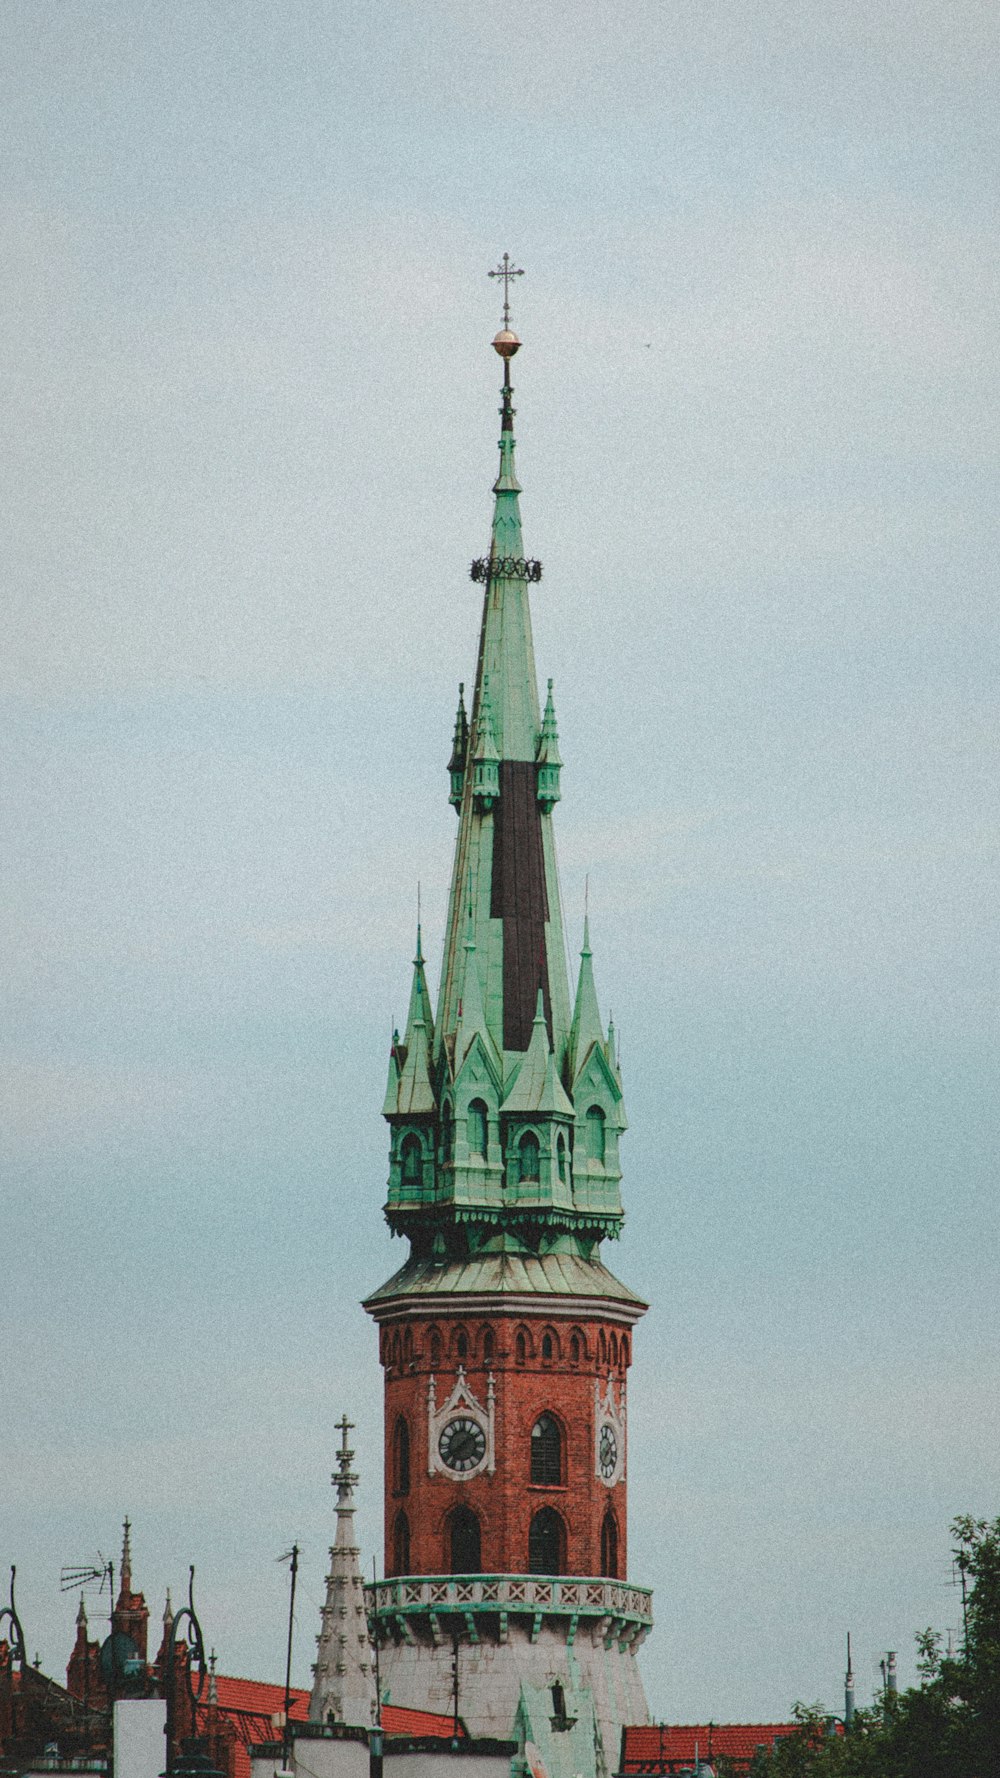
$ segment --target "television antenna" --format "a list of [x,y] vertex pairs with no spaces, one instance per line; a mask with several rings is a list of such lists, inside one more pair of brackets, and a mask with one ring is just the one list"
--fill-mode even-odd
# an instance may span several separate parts
[[106,1581],[108,1585],[109,1599],[109,1611],[114,1612],[114,1561],[106,1558],[98,1552],[97,1557],[89,1562],[63,1567],[60,1572],[60,1592],[78,1591],[86,1592],[88,1588],[96,1588],[99,1595]]

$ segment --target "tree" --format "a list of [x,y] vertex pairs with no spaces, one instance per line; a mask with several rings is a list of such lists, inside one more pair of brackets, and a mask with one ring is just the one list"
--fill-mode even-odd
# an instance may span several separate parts
[[829,1734],[831,1720],[820,1706],[795,1705],[796,1730],[759,1761],[753,1778],[991,1778],[1000,1774],[1000,1517],[992,1522],[961,1515],[951,1526],[954,1559],[963,1581],[964,1621],[963,1652],[957,1657],[942,1657],[939,1635],[929,1629],[917,1635],[919,1685],[896,1697],[886,1696],[869,1709],[858,1711],[850,1734]]

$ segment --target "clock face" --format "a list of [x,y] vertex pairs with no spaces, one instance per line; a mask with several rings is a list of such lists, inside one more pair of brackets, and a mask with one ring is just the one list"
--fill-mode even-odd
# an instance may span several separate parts
[[449,1420],[440,1434],[438,1448],[441,1461],[456,1474],[462,1475],[478,1468],[486,1454],[486,1435],[478,1422],[466,1416],[459,1416]]
[[612,1426],[606,1422],[600,1427],[599,1442],[599,1460],[600,1472],[603,1479],[609,1482],[616,1470],[618,1457],[618,1446],[616,1434]]

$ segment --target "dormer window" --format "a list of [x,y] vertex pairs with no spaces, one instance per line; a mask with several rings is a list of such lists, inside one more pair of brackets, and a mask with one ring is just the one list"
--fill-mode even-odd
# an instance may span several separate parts
[[467,1137],[470,1154],[476,1157],[485,1159],[487,1151],[488,1121],[487,1107],[481,1099],[474,1099],[469,1106],[467,1121]]
[[529,1130],[521,1137],[518,1150],[520,1169],[520,1177],[522,1181],[537,1182],[540,1176],[540,1148],[537,1136]]
[[604,1164],[606,1149],[605,1136],[605,1115],[599,1106],[591,1105],[586,1114],[587,1150],[589,1159]]
[[441,1150],[443,1163],[448,1164],[453,1160],[454,1146],[454,1126],[452,1110],[449,1102],[445,1100],[441,1115]]
[[404,1187],[418,1190],[422,1181],[422,1156],[420,1140],[415,1134],[409,1133],[404,1137],[401,1148],[401,1182]]

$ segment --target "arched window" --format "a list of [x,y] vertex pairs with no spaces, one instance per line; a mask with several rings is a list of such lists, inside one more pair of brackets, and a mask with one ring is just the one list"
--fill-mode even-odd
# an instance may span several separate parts
[[598,1358],[599,1366],[603,1369],[607,1362],[607,1341],[604,1329],[602,1328],[599,1333],[598,1348]]
[[411,1132],[404,1137],[401,1147],[401,1182],[404,1187],[417,1190],[422,1182],[422,1154],[420,1139]]
[[517,1364],[522,1366],[526,1363],[527,1357],[527,1346],[526,1337],[523,1332],[517,1332],[515,1348]]
[[563,1480],[562,1469],[562,1437],[559,1425],[552,1415],[545,1413],[538,1419],[532,1430],[531,1441],[530,1479],[533,1484],[558,1485]]
[[469,1346],[468,1337],[464,1329],[460,1329],[457,1334],[455,1340],[455,1352],[459,1361],[464,1362],[468,1356]]
[[454,1149],[454,1129],[452,1109],[449,1102],[445,1101],[441,1114],[441,1143],[442,1163],[447,1164],[452,1161]]
[[486,1328],[482,1337],[482,1357],[484,1365],[490,1364],[494,1361],[495,1353],[495,1339],[492,1330]]
[[564,1181],[566,1177],[566,1143],[563,1135],[560,1131],[557,1141],[557,1160],[558,1176],[560,1181]]
[[393,1528],[393,1572],[398,1575],[407,1575],[410,1571],[410,1531],[406,1513],[401,1511],[396,1516]]
[[603,1164],[605,1158],[605,1114],[598,1106],[592,1105],[586,1113],[587,1143],[588,1157]]
[[618,1527],[613,1514],[609,1508],[603,1519],[601,1530],[601,1576],[615,1579],[619,1577],[619,1550]]
[[623,1334],[621,1341],[621,1361],[623,1368],[629,1365],[629,1346],[628,1337]]
[[467,1138],[470,1154],[484,1159],[487,1153],[488,1119],[487,1107],[481,1099],[474,1099],[469,1106],[467,1122]]
[[431,1367],[435,1369],[440,1366],[442,1354],[442,1344],[440,1332],[437,1328],[432,1328],[430,1332],[429,1346]]
[[563,1523],[559,1515],[552,1508],[546,1507],[535,1514],[530,1524],[528,1544],[528,1571],[533,1574],[560,1575],[565,1569],[565,1539]]
[[479,1519],[469,1508],[460,1507],[451,1514],[448,1527],[450,1571],[455,1574],[474,1574],[481,1572],[481,1535]]
[[407,1327],[404,1332],[403,1341],[403,1349],[402,1354],[404,1364],[408,1365],[412,1363],[413,1357],[413,1336],[411,1327]]
[[551,1333],[547,1332],[543,1334],[541,1348],[542,1356],[543,1360],[552,1360],[554,1354],[553,1339]]
[[393,1435],[393,1492],[400,1496],[408,1494],[410,1487],[410,1441],[408,1425],[404,1417],[399,1415],[395,1423]]
[[537,1136],[529,1130],[521,1137],[518,1148],[520,1168],[521,1181],[538,1182],[540,1174],[540,1150]]
[[617,1367],[618,1363],[618,1341],[616,1332],[612,1332],[610,1339],[609,1359],[612,1366]]
[[579,1334],[574,1331],[571,1336],[570,1347],[571,1364],[576,1365],[580,1363],[582,1354],[581,1339]]

